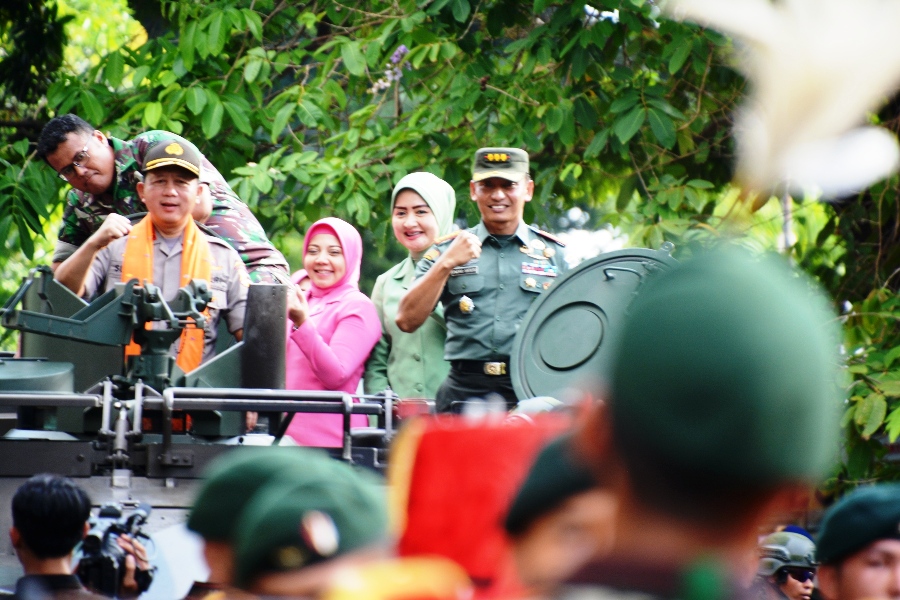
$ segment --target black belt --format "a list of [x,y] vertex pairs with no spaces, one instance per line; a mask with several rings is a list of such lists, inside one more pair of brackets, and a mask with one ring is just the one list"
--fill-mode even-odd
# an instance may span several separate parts
[[509,374],[509,358],[504,357],[503,361],[487,361],[457,360],[451,361],[451,365],[454,370],[463,373],[481,374],[495,376],[503,376]]

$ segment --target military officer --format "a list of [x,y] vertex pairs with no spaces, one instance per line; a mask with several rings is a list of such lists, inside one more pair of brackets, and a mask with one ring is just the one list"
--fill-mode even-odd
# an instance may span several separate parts
[[[52,119],[41,132],[36,151],[58,175],[72,186],[66,197],[63,220],[53,257],[53,266],[57,279],[74,284],[76,279],[70,272],[78,272],[90,259],[94,246],[103,246],[129,232],[132,224],[125,216],[146,211],[135,188],[142,179],[140,169],[147,153],[162,139],[175,139],[184,146],[193,145],[172,133],[161,131],[147,131],[128,141],[107,136],[76,115],[67,114]],[[254,282],[289,282],[287,260],[269,241],[262,227],[245,203],[241,201],[216,168],[201,154],[201,199],[193,213],[194,218],[202,222],[238,252]]]
[[479,224],[438,241],[418,263],[415,283],[401,300],[396,321],[401,331],[412,332],[423,324],[439,301],[443,304],[447,330],[445,357],[451,364],[450,374],[436,393],[438,411],[454,410],[465,400],[499,394],[511,409],[518,403],[511,382],[509,364],[515,333],[530,304],[566,270],[562,243],[551,235],[523,222],[524,204],[532,199],[534,184],[529,175],[529,157],[525,151],[515,148],[483,148],[476,151],[470,185],[471,199],[477,203],[482,218]]

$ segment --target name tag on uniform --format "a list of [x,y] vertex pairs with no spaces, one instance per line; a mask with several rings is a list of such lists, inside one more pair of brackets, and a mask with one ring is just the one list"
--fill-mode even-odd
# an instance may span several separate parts
[[522,263],[522,273],[530,275],[538,275],[548,277],[554,277],[558,276],[557,267],[553,265],[533,263]]
[[461,266],[455,267],[451,270],[450,275],[452,277],[463,275],[470,275],[478,273],[478,265],[463,265]]

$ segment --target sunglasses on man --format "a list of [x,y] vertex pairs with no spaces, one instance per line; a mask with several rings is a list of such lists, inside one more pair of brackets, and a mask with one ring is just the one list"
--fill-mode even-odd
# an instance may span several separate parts
[[794,579],[800,583],[804,583],[815,578],[816,573],[815,569],[792,567],[786,567],[782,569]]

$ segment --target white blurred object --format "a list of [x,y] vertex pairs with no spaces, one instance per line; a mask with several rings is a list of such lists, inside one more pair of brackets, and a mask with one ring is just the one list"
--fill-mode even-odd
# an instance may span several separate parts
[[741,184],[761,192],[806,192],[817,189],[825,199],[856,192],[895,172],[900,164],[900,151],[895,136],[882,128],[864,127],[867,113],[878,108],[900,86],[900,37],[896,31],[900,18],[900,0],[784,0],[774,3],[769,0],[668,0],[663,10],[676,19],[692,21],[732,36],[740,45],[741,68],[752,84],[751,94],[736,117],[735,130],[738,146],[737,178]]

